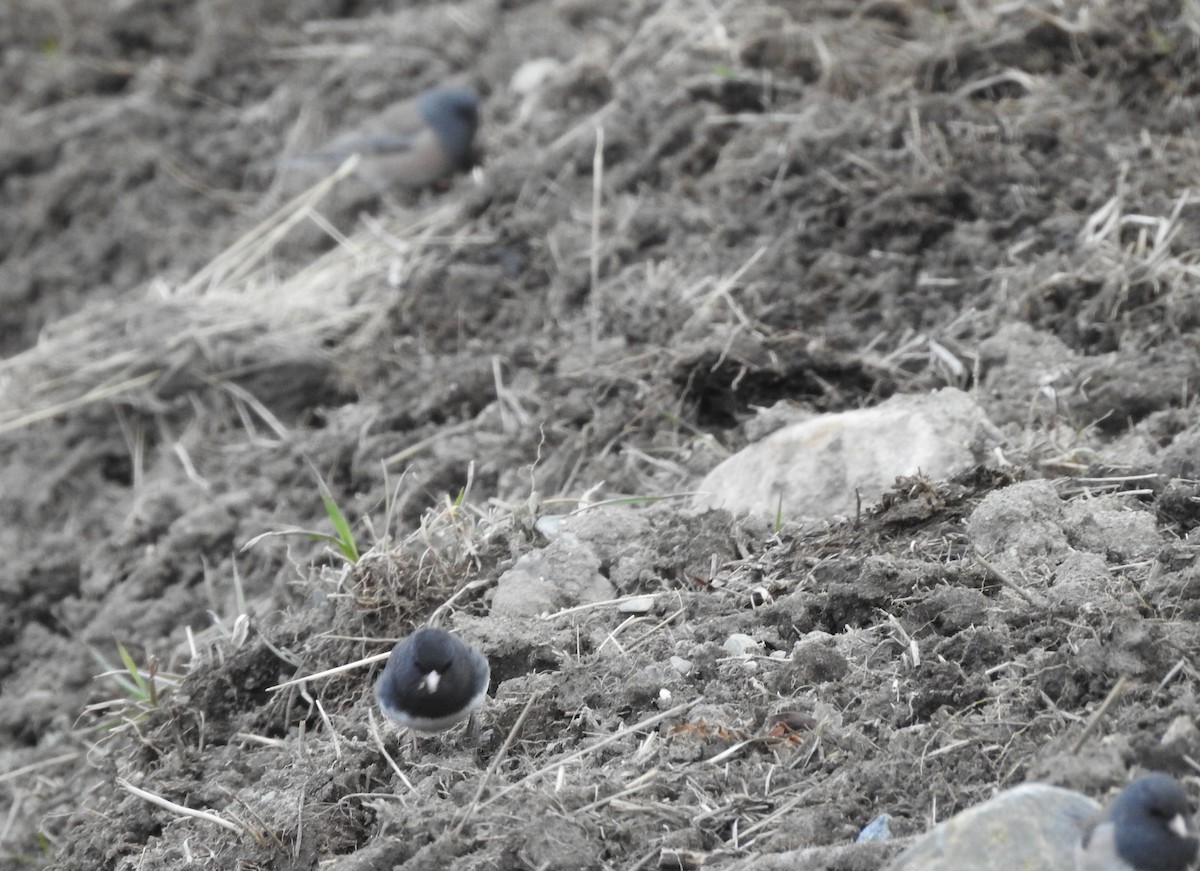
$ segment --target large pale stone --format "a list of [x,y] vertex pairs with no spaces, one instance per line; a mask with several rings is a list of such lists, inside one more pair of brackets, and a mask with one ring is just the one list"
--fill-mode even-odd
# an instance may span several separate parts
[[748,512],[771,517],[781,508],[784,521],[809,520],[855,513],[857,493],[868,507],[893,485],[897,477],[922,473],[934,480],[947,478],[983,461],[991,426],[981,408],[964,391],[948,388],[929,394],[896,396],[874,408],[824,415],[783,428],[725,460],[706,476],[693,503],[698,508],[723,508],[738,513]]
[[1080,841],[1084,823],[1101,806],[1081,794],[1056,787],[1035,783],[1022,785],[1005,791],[988,801],[968,809],[933,828],[890,864],[884,871],[1070,871],[1075,868],[1075,851]]

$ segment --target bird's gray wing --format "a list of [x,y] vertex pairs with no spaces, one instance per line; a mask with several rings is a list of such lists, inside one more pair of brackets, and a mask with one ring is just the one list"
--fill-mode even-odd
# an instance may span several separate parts
[[388,154],[409,151],[414,147],[418,136],[411,134],[399,134],[384,132],[372,132],[370,133],[356,134],[339,137],[322,150],[322,154],[346,157],[353,153],[371,154]]

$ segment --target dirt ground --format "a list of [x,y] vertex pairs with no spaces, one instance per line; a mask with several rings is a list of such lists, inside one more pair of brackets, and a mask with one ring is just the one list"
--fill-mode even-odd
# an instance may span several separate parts
[[[0,867],[76,869],[879,869],[910,836],[1001,787],[1038,778],[1102,797],[1141,767],[1171,770],[1200,798],[1199,566],[1189,532],[1199,524],[1200,237],[1197,196],[1200,15],[1192,3],[1093,3],[476,0],[456,3],[308,0],[18,0],[0,5],[0,554]],[[819,526],[689,511],[687,495],[707,470],[763,430],[760,408],[841,411],[950,384],[971,391],[1002,438],[991,463],[951,481],[902,480],[878,505]],[[443,80],[473,84],[484,98],[476,168],[442,189],[363,202],[279,174],[277,160],[394,101]],[[488,651],[493,689],[478,732],[409,740],[380,722],[369,692],[377,664],[274,690],[278,684],[373,655],[433,616]],[[525,620],[491,613],[496,579],[546,542],[541,518],[576,511],[615,595],[653,597],[640,615],[607,604]],[[317,476],[352,525],[361,559],[296,530],[332,532]],[[853,846],[858,830],[886,812],[896,840]],[[724,645],[735,632],[755,639],[759,655],[733,656]],[[531,83],[527,61],[554,59]]]

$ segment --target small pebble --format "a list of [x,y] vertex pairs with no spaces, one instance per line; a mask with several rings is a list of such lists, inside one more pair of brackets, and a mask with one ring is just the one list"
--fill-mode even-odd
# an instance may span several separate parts
[[630,613],[643,614],[649,612],[654,606],[655,599],[649,595],[628,600],[620,603],[617,610],[623,613]]
[[547,81],[562,70],[563,64],[554,58],[544,57],[525,61],[514,73],[510,81],[510,88],[515,92],[522,95],[526,95],[543,87]]
[[732,656],[746,656],[750,654],[760,652],[761,646],[759,642],[751,636],[740,633],[734,633],[723,643],[723,649]]
[[857,842],[888,840],[892,838],[890,823],[893,819],[887,812],[879,815],[867,824],[860,832],[856,839]]
[[543,515],[535,521],[534,526],[537,531],[548,540],[553,540],[559,533],[564,519],[562,515]]
[[677,656],[671,656],[669,660],[671,666],[681,674],[686,675],[692,670],[692,662],[681,657]]

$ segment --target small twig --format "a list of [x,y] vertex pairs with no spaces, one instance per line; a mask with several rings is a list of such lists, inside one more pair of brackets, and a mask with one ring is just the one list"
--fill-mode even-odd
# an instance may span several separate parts
[[641,791],[652,785],[658,778],[661,772],[655,768],[646,772],[629,783],[624,789],[572,811],[572,815],[579,815],[604,806],[612,802]]
[[718,765],[737,754],[744,748],[756,742],[759,738],[750,738],[732,745],[725,750],[707,760],[706,763]]
[[241,740],[279,749],[285,748],[288,743],[282,740],[245,732],[235,732],[232,737]]
[[1011,590],[1027,603],[1036,607],[1038,603],[1021,587],[1017,584],[1004,572],[983,556],[979,549],[975,547],[974,556],[977,562],[983,567],[1001,584]]
[[922,764],[936,757],[953,751],[969,745],[981,742],[983,739],[977,736],[957,740],[950,743],[922,756]]
[[[770,813],[740,832],[740,837],[744,838],[755,833],[789,812],[797,805],[806,800],[817,787],[809,786],[785,802]],[[836,775],[824,784],[829,786],[840,780],[845,780],[842,776]],[[727,844],[733,843],[731,840],[727,840]]]
[[[702,495],[706,495],[705,491],[686,491],[682,492],[657,495],[617,497],[585,504],[564,515],[568,517],[577,515],[587,511],[593,510],[613,505],[632,505],[651,504],[663,501],[677,499],[686,499]],[[552,504],[558,502],[577,502],[581,499],[565,498],[558,499],[547,499],[545,504]]]
[[686,605],[666,617],[633,642],[625,647],[625,652],[629,652],[640,645],[647,640],[657,632],[671,623],[678,617],[686,611]]
[[616,732],[564,758],[552,762],[533,772],[514,784],[494,795],[480,806],[485,807],[523,786],[539,779],[550,772],[576,761],[614,742],[630,736],[635,732],[644,729],[685,712],[703,700],[703,695],[697,698],[645,719],[634,725]]
[[340,741],[336,731],[319,698],[313,697],[313,701],[326,728],[332,740],[335,753],[335,758],[340,760],[342,756]]
[[268,688],[269,692],[276,691],[309,681],[321,679],[356,669],[362,666],[387,659],[390,655],[390,651],[374,655],[346,664],[341,665],[316,673],[293,679]]
[[1187,658],[1183,657],[1166,673],[1158,685],[1155,690],[1155,695],[1161,692],[1171,680],[1181,672],[1187,665]]
[[0,783],[19,778],[24,775],[45,768],[71,761],[81,755],[80,751],[75,751],[49,758],[11,770],[0,774]]
[[134,786],[122,778],[117,778],[116,783],[122,788],[133,795],[155,805],[182,816],[190,817],[219,825],[239,835],[245,834],[246,830],[241,826],[210,812],[192,809],[170,801],[163,797]]
[[103,384],[96,387],[81,396],[40,408],[16,418],[0,422],[0,434],[21,428],[68,411],[120,395],[151,384],[162,374],[158,371],[152,371],[118,383]]
[[603,151],[604,143],[604,127],[597,124],[593,168],[593,184],[590,263],[589,314],[592,348],[595,353],[599,341],[600,319],[598,295],[600,247],[600,228],[604,163]]
[[597,652],[602,652],[607,644],[612,643],[618,648],[619,652],[623,654],[628,651],[617,640],[617,636],[627,627],[646,620],[644,616],[631,614],[619,625],[608,633],[606,637],[597,650]]
[[414,789],[412,784],[389,753],[384,746],[382,737],[377,723],[372,712],[368,710],[369,729],[378,749],[394,772],[404,785],[411,791]]
[[1157,473],[1147,473],[1145,474],[1119,476],[1097,477],[1092,477],[1072,476],[1069,481],[1075,483],[1089,483],[1106,484],[1125,483],[1134,481],[1153,480],[1163,477]]
[[477,420],[473,418],[455,425],[439,429],[435,434],[416,442],[400,451],[385,458],[382,462],[385,467],[392,467],[410,458],[430,446],[446,439],[450,436],[466,432],[478,425]]
[[551,614],[544,615],[541,619],[545,620],[549,620],[585,611],[592,610],[648,597],[644,594],[636,594],[612,599],[589,603],[561,610]]
[[460,834],[478,809],[481,798],[490,780],[514,743],[528,715],[536,701],[542,696],[542,690],[532,693],[524,708],[514,724],[500,749],[482,778],[470,805],[455,828],[455,835]]
[[1071,748],[1071,752],[1077,754],[1082,748],[1087,739],[1095,730],[1104,716],[1115,703],[1128,682],[1126,676],[1121,676],[1099,707],[1088,721],[1080,735]]

